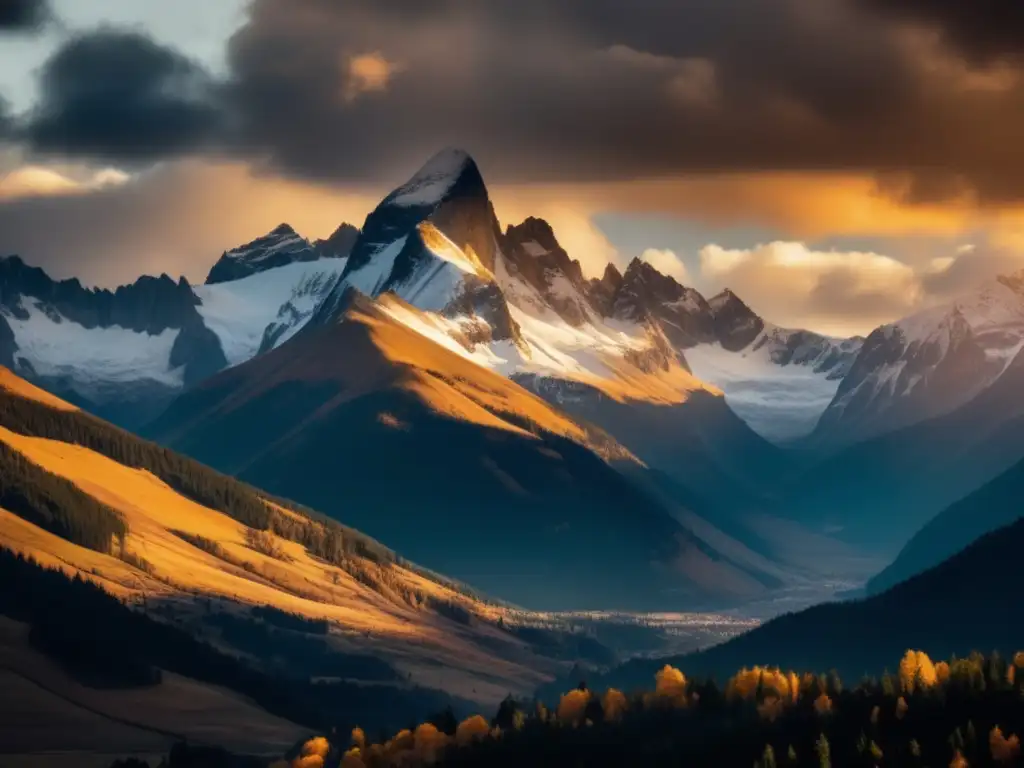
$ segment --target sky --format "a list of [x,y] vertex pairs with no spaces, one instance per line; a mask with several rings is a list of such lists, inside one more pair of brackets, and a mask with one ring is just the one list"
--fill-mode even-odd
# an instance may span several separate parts
[[503,225],[534,215],[549,219],[563,245],[591,276],[639,257],[708,295],[729,286],[757,311],[776,323],[841,335],[863,333],[1024,266],[1024,151],[1024,5],[1017,0],[600,0],[92,0],[0,0],[0,253],[15,253],[59,276],[108,287],[159,271],[200,281],[222,251],[257,237],[285,220],[308,237],[327,237],[343,220],[359,225],[380,198],[444,146],[461,146],[477,158]]

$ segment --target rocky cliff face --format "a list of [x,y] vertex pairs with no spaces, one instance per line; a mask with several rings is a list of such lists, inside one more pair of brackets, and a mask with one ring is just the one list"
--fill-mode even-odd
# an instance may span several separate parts
[[328,239],[318,240],[312,245],[322,258],[347,258],[350,254],[358,239],[360,232],[359,228],[347,223],[342,223]]
[[314,261],[323,257],[325,251],[332,251],[331,256],[338,255],[332,252],[342,246],[351,233],[343,229],[335,233],[329,241],[321,241],[315,246],[301,236],[287,223],[283,223],[269,233],[249,243],[224,253],[211,270],[206,280],[207,285],[236,281],[258,273],[294,263]]
[[17,350],[17,344],[12,330],[6,319],[0,313],[0,364],[9,368],[14,368],[14,355]]
[[579,261],[571,259],[559,243],[551,226],[544,220],[530,217],[517,226],[509,226],[502,240],[502,248],[504,256],[521,278],[536,289],[547,305],[572,326],[580,326],[594,314],[594,308],[587,298],[591,288],[584,276]]

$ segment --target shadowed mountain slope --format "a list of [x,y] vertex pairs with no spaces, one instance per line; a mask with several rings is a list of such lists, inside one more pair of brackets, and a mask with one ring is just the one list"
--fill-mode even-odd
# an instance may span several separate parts
[[215,377],[178,400],[149,430],[154,438],[277,494],[295,498],[349,522],[396,547],[414,559],[505,598],[537,608],[660,608],[715,604],[761,594],[775,579],[734,563],[700,540],[648,495],[612,467],[608,461],[638,466],[637,458],[604,432],[576,421],[512,381],[482,367],[394,319],[394,312],[412,310],[390,296],[377,303],[350,290],[335,322],[308,328],[282,347]]

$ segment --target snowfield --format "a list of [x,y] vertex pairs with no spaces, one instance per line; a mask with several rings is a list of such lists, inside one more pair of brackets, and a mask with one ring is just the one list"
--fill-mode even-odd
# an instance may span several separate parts
[[448,148],[435,155],[413,178],[393,192],[388,201],[391,205],[403,207],[428,206],[437,204],[447,194],[471,159],[469,155],[460,149]]
[[[218,336],[229,365],[237,365],[257,355],[267,326],[286,319],[291,320],[292,327],[277,343],[282,342],[296,332],[346,266],[346,259],[326,258],[310,262],[297,262],[255,274],[239,280],[208,285],[191,286],[203,304],[197,308],[206,326]],[[285,309],[290,303],[296,313]]]
[[183,373],[180,369],[172,370],[169,364],[171,351],[180,331],[170,328],[155,336],[116,326],[90,329],[60,316],[51,317],[41,306],[38,300],[27,298],[21,303],[29,316],[25,321],[9,315],[4,315],[13,332],[18,346],[16,357],[26,360],[38,375],[44,377],[67,377],[73,380],[81,395],[88,396],[108,384],[120,384],[148,380],[176,388],[183,386]]
[[815,373],[812,366],[791,364],[784,366],[771,362],[767,345],[758,350],[747,349],[740,352],[729,352],[717,344],[704,344],[685,350],[684,355],[694,375],[699,379],[717,387],[724,392],[726,401],[739,417],[763,437],[774,442],[783,442],[807,435],[814,429],[820,416],[830,404],[838,389],[840,380],[828,380],[826,373]]

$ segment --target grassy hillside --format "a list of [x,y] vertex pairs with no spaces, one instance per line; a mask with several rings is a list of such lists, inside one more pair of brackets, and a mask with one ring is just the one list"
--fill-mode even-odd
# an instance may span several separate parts
[[4,443],[0,443],[0,505],[42,528],[70,541],[100,552],[107,552],[122,543],[127,533],[127,527],[123,519],[115,510],[84,493],[73,484],[65,479],[47,472]]
[[[6,369],[0,369],[0,426],[21,435],[51,439],[84,447],[126,466],[147,470],[187,497],[228,515],[250,527],[266,530],[276,526],[281,534],[300,542],[334,562],[354,552],[377,561],[395,561],[394,553],[359,532],[287,502],[278,501],[272,505],[255,490],[194,460],[147,441],[77,409],[18,379]],[[285,514],[275,514],[275,506],[285,506]]]

